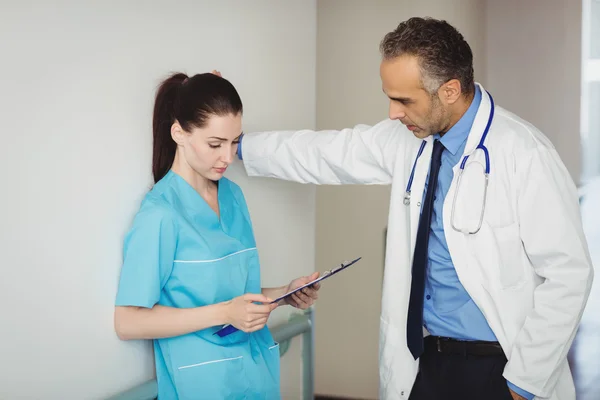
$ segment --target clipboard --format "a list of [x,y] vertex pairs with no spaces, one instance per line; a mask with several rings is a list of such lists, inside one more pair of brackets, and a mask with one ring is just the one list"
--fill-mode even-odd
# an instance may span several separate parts
[[[336,274],[345,269],[358,262],[363,257],[359,257],[354,260],[345,264],[343,262],[340,266],[330,270],[326,271],[318,278],[299,287],[292,290],[277,298],[270,303],[271,304],[279,302],[291,296],[295,293],[307,287],[311,286],[328,278]],[[233,326],[228,324],[224,326],[212,335],[217,335],[220,337],[224,337],[228,335],[237,331],[238,329]]]
[[363,257],[360,257],[346,264],[342,264],[338,267],[324,272],[320,277],[297,288],[287,293],[272,301],[270,304],[276,303],[291,296],[293,294],[305,288],[313,285],[324,280],[337,273],[343,270],[359,261]]

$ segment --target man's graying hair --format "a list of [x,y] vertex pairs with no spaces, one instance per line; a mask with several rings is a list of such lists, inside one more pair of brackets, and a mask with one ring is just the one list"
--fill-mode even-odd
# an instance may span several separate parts
[[473,57],[471,49],[458,30],[445,21],[428,18],[413,17],[399,24],[396,29],[385,36],[380,45],[380,50],[385,61],[404,55],[417,56],[421,70],[422,83],[425,90],[433,95],[441,85],[452,79],[456,79],[460,81],[463,94],[468,95],[473,94],[475,89],[474,84]]

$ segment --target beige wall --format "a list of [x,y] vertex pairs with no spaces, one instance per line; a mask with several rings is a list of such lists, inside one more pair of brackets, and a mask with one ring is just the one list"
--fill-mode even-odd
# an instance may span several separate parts
[[[378,336],[383,268],[384,234],[389,203],[389,187],[317,187],[317,268],[323,269],[356,256],[364,256],[363,261],[337,278],[325,283],[316,312],[316,361],[315,380],[317,393],[355,398],[378,398]],[[317,128],[339,129],[359,123],[374,123],[387,117],[387,100],[380,89],[378,45],[384,34],[395,28],[400,21],[412,16],[430,16],[444,18],[459,27],[474,49],[477,71],[483,71],[484,30],[482,2],[477,0],[449,1],[441,0],[419,1],[398,0],[380,1],[319,0],[317,4]]]
[[486,43],[484,56],[487,60],[486,79],[486,88],[490,91],[497,103],[510,110],[534,124],[546,134],[554,144],[574,179],[579,182],[581,167],[580,120],[582,7],[581,0],[486,0]]

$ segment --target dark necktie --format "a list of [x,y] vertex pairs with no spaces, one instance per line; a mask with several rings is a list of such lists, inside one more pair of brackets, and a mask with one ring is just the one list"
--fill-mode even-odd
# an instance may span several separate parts
[[407,345],[412,355],[416,360],[423,352],[424,347],[423,340],[423,302],[425,283],[425,276],[428,259],[428,245],[434,197],[437,185],[439,171],[441,163],[441,157],[444,147],[439,140],[434,140],[427,190],[419,222],[413,259],[411,288],[407,322]]

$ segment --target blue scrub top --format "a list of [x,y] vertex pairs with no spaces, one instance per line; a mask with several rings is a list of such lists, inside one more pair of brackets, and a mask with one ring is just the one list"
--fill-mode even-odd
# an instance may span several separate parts
[[[223,177],[218,184],[220,219],[202,197],[182,178],[170,170],[145,197],[124,242],[124,258],[116,302],[116,306],[134,306],[150,308],[157,304],[179,308],[198,307],[222,302],[247,293],[261,293],[260,266],[250,218],[244,197],[239,186]],[[217,326],[200,331],[176,337],[154,340],[156,370],[160,400],[185,399],[280,399],[279,378],[279,349],[267,327],[250,334],[239,331],[223,338],[213,334],[221,327]]]

